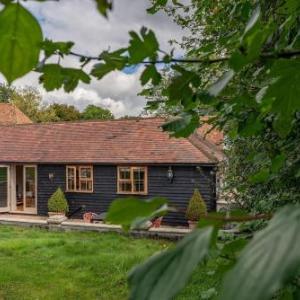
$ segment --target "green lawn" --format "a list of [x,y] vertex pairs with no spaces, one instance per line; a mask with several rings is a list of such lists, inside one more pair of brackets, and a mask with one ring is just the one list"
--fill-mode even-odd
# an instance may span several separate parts
[[[6,226],[0,225],[0,299],[85,299],[118,300],[126,299],[128,295],[126,276],[131,267],[147,258],[156,252],[172,245],[172,243],[147,239],[135,239],[111,233],[53,232],[45,230]],[[178,300],[202,299],[202,292],[218,286],[220,279],[213,271],[215,266],[213,261],[208,266],[199,268],[195,273],[186,289],[179,295]]]
[[141,239],[135,239],[113,234],[86,233],[76,232],[50,232],[46,230],[22,228],[18,227],[0,226],[0,299],[102,299],[117,300],[126,299],[128,294],[126,280],[127,272],[136,264],[144,260],[151,255],[167,246],[167,242]]

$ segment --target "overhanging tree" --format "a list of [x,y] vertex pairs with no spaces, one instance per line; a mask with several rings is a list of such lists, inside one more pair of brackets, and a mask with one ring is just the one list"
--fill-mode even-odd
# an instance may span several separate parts
[[[188,136],[199,124],[199,105],[209,105],[215,113],[208,121],[215,126],[225,129],[233,140],[240,137],[256,137],[267,130],[267,123],[281,139],[289,137],[295,128],[300,106],[300,51],[299,20],[300,2],[296,0],[255,1],[251,0],[221,1],[193,0],[186,6],[178,0],[154,0],[148,12],[153,13],[163,8],[184,25],[189,24],[194,37],[182,42],[188,51],[185,57],[177,58],[161,49],[153,31],[143,27],[139,33],[130,32],[129,46],[110,52],[104,51],[94,56],[88,56],[72,51],[73,42],[56,42],[44,40],[39,23],[20,3],[12,0],[0,0],[5,6],[0,13],[0,71],[10,82],[32,70],[40,73],[40,81],[47,90],[62,88],[67,92],[73,90],[80,82],[89,83],[92,76],[99,79],[112,71],[136,64],[145,64],[145,69],[141,76],[141,83],[159,85],[162,78],[156,67],[158,62],[170,65],[174,73],[167,87],[162,91],[168,107],[182,107],[179,117],[162,127],[176,136]],[[223,288],[219,295],[221,299],[271,299],[278,290],[290,284],[289,297],[299,298],[300,243],[300,207],[296,205],[287,207],[275,214],[267,227],[257,235],[244,249],[232,272],[226,275]],[[215,230],[208,228],[196,231],[181,242],[177,247],[151,259],[131,273],[129,281],[132,289],[131,299],[156,299],[161,295],[163,299],[170,299],[182,288],[197,264],[204,261],[207,256],[218,251],[221,255],[226,249],[218,249],[215,240]],[[263,182],[279,172],[284,156],[280,148],[278,152],[266,151],[270,165],[257,170],[254,179]],[[216,228],[222,223],[234,220],[243,221],[271,217],[258,215],[236,218],[210,217],[206,223]],[[51,57],[63,57],[68,55],[78,57],[81,68],[68,68],[59,63],[48,62]],[[99,12],[105,17],[112,8],[112,0],[94,0]],[[131,206],[132,222],[140,213],[138,207],[133,214]],[[241,250],[235,243],[227,246],[234,251]],[[85,65],[93,63],[91,72],[87,73]],[[298,159],[290,163],[298,169]],[[126,208],[118,210],[126,215]],[[43,58],[38,63],[41,53]]]

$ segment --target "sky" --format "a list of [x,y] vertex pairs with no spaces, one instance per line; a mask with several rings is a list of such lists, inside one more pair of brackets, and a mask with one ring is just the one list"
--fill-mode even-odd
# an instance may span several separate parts
[[[114,50],[128,45],[129,36],[128,32],[132,30],[139,31],[142,26],[153,29],[156,33],[161,49],[170,49],[169,40],[174,39],[180,40],[182,33],[181,29],[162,13],[154,15],[147,15],[146,10],[150,5],[150,0],[114,0],[114,10],[110,13],[108,21],[97,12],[94,0],[61,0],[58,2],[52,1],[41,3],[29,1],[24,4],[39,20],[42,26],[44,37],[57,41],[66,41],[70,40],[75,42],[74,51],[88,55],[97,55],[104,50]],[[112,72],[100,81],[93,79],[90,85],[81,84],[72,92],[68,94],[61,90],[56,90],[52,92],[46,92],[38,83],[39,74],[33,72],[14,82],[14,86],[21,86],[30,85],[38,88],[43,96],[43,103],[48,104],[54,102],[72,104],[81,110],[90,103],[110,109],[117,118],[126,115],[138,115],[142,110],[146,102],[144,98],[136,95],[141,89],[139,78],[144,66],[131,70]],[[78,67],[78,61],[72,57],[63,60],[63,66]],[[4,81],[0,77],[0,82]]]

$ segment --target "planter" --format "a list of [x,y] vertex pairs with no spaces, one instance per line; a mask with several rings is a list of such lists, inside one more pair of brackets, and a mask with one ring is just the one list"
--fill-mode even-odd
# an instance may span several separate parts
[[152,227],[155,228],[159,228],[161,225],[163,218],[164,217],[160,217],[156,218],[153,222],[152,220]]
[[92,212],[88,212],[83,215],[83,219],[85,223],[92,223],[93,219],[93,214]]
[[60,224],[65,221],[67,220],[67,218],[64,212],[48,212],[49,218],[47,220],[48,223],[51,224]]
[[189,227],[192,231],[193,230],[197,228],[198,221],[194,221],[188,220]]

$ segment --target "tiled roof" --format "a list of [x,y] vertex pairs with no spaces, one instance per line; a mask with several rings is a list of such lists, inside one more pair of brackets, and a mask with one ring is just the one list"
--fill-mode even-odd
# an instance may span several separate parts
[[29,124],[33,122],[23,113],[23,112],[18,109],[15,105],[7,103],[0,103],[0,125],[5,125],[24,124]]
[[165,120],[158,118],[149,118],[147,119],[137,119],[105,121],[70,122],[59,123],[37,124],[9,126],[0,126],[0,162],[62,163],[105,163],[110,164],[145,163],[215,163],[217,159],[216,156],[209,152],[210,144],[214,152],[217,147],[211,144],[212,140],[207,140],[204,148],[202,136],[198,145],[195,141],[198,135],[193,137],[194,141],[183,138],[170,138],[168,133],[162,131],[160,126]]

